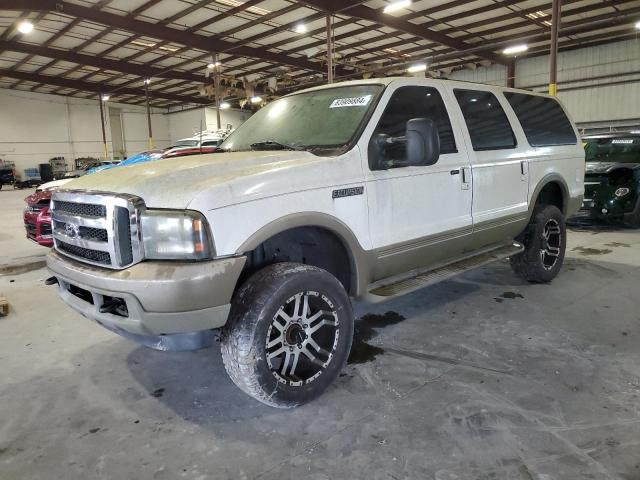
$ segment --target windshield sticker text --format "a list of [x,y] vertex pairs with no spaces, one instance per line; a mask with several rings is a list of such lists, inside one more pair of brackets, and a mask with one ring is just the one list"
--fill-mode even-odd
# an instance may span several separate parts
[[355,97],[349,98],[345,98],[335,99],[331,104],[329,108],[356,107],[368,105],[373,95],[366,95],[364,96]]
[[633,139],[613,139],[612,142],[614,144],[633,144]]

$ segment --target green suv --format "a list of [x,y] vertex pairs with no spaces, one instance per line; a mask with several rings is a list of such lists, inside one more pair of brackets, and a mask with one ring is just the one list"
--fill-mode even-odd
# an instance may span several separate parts
[[620,132],[594,135],[583,137],[585,148],[586,167],[585,176],[585,194],[582,207],[574,219],[587,218],[602,220],[622,221],[626,224],[635,228],[640,228],[640,132],[625,133]]

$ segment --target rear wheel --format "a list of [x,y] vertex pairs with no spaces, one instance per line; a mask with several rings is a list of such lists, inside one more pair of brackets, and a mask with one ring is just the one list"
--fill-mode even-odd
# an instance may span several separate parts
[[543,205],[536,209],[529,224],[526,229],[517,239],[525,245],[525,251],[511,258],[511,266],[513,270],[527,281],[537,283],[544,283],[549,282],[556,277],[562,265],[564,259],[566,246],[566,229],[564,215],[555,205]]
[[221,350],[225,367],[233,382],[247,394],[268,405],[281,408],[295,407],[316,398],[333,382],[344,366],[348,357],[353,336],[353,316],[349,299],[345,290],[338,280],[326,271],[312,266],[293,263],[280,263],[266,267],[251,277],[235,295],[229,321],[223,330]]
[[633,212],[625,222],[629,227],[634,228],[640,228],[640,198],[639,198]]

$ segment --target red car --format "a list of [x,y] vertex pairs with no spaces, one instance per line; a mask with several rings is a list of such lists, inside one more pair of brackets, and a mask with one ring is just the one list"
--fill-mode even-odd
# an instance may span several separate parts
[[52,225],[49,208],[52,191],[39,191],[25,198],[27,204],[23,216],[26,233],[27,238],[43,246],[49,247],[53,247]]
[[163,159],[168,158],[172,158],[182,156],[186,156],[202,154],[214,153],[219,151],[217,147],[211,146],[206,146],[202,147],[186,147],[171,149],[164,153],[161,158]]

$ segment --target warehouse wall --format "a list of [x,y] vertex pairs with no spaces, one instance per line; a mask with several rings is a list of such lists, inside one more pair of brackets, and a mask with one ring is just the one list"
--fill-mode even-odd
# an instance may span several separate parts
[[[625,120],[632,124],[640,121],[640,39],[637,39],[560,53],[558,61],[559,97],[570,111],[575,121],[584,124],[619,122]],[[543,91],[547,91],[549,56],[540,56],[516,60],[516,87]],[[489,67],[479,67],[475,70],[463,70],[451,73],[448,78],[501,85],[506,85],[506,67],[499,65],[493,65]],[[593,80],[587,80],[594,77],[600,77]]]
[[[16,162],[16,171],[22,173],[25,168],[35,167],[40,163],[47,163],[51,157],[64,156],[71,170],[75,158],[89,156],[99,158],[103,156],[102,136],[100,124],[99,108],[96,101],[85,100],[65,97],[12,90],[0,89],[0,159]],[[119,109],[121,115],[125,148],[128,155],[144,150],[147,145],[147,125],[145,108],[108,102],[109,106]],[[157,146],[164,147],[169,145],[169,124],[167,116],[159,112],[152,114],[152,125]],[[112,154],[110,115],[107,114],[107,138],[110,154]]]

